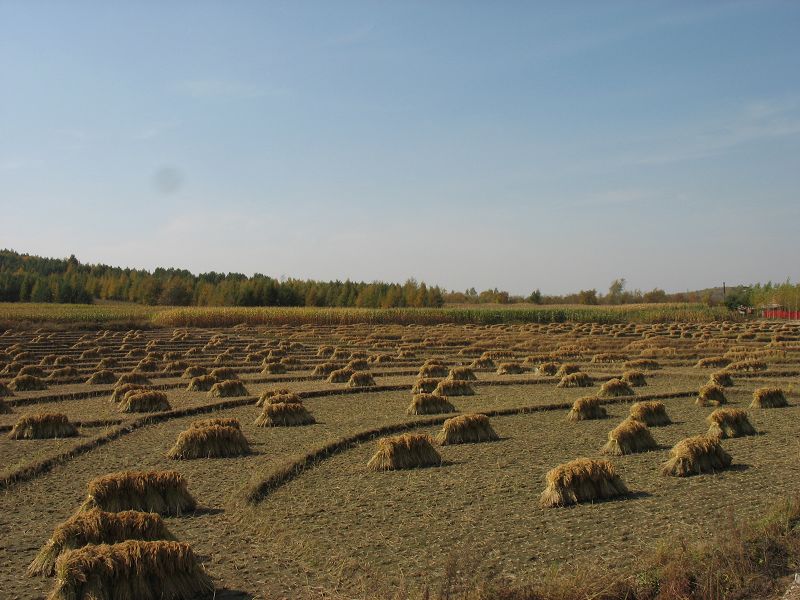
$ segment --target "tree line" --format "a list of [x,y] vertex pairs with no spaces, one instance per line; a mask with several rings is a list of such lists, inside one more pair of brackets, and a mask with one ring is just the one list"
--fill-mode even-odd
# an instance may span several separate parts
[[727,293],[725,303],[731,308],[736,308],[737,306],[756,307],[780,306],[787,309],[796,310],[800,309],[800,284],[793,284],[788,280],[782,283],[767,282],[766,284],[758,284],[750,286],[740,286]]
[[713,305],[725,303],[729,308],[775,304],[800,307],[800,286],[789,282],[730,287],[724,296],[721,289],[675,293],[668,293],[658,288],[645,292],[627,289],[625,278],[613,280],[605,294],[593,289],[562,295],[544,295],[538,289],[527,296],[512,295],[496,288],[479,292],[473,287],[462,292],[451,291],[410,280],[403,284],[382,282],[322,281],[293,279],[279,280],[259,273],[249,277],[243,274],[210,272],[195,275],[186,270],[158,268],[152,271],[80,263],[73,255],[66,259],[46,258],[18,253],[12,250],[0,250],[0,302],[17,302],[91,303],[96,300],[133,302],[150,305],[195,306],[295,306],[383,308],[406,307],[439,307],[445,304],[512,304],[519,303],[552,304],[610,305],[642,303],[691,302]]
[[626,281],[623,277],[613,281],[610,285],[607,294],[603,294],[596,289],[581,290],[575,293],[560,295],[545,295],[538,289],[533,291],[529,296],[511,295],[507,292],[496,289],[485,290],[479,293],[474,287],[462,292],[451,291],[444,295],[445,302],[463,304],[481,304],[492,303],[505,304],[528,303],[547,305],[579,304],[584,305],[613,305],[647,303],[690,302],[712,303],[699,292],[692,292],[669,294],[659,287],[647,292],[626,289]]
[[80,263],[74,255],[66,259],[46,258],[18,253],[12,250],[0,250],[0,302],[30,302],[91,303],[96,300],[135,302],[148,305],[199,306],[294,306],[383,308],[404,307],[441,307],[444,302],[442,289],[412,280],[403,283],[333,281],[325,282],[295,279],[280,280],[258,273],[251,277],[238,273],[220,273],[212,272],[195,275],[186,270],[158,268],[152,271]]

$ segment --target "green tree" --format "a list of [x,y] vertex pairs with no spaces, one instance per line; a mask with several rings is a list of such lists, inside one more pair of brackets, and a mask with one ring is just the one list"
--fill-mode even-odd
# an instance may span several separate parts
[[164,287],[157,302],[162,305],[177,306],[187,306],[191,304],[193,297],[192,291],[187,283],[176,277],[169,280]]
[[667,301],[667,295],[665,291],[659,288],[655,288],[651,291],[646,293],[642,296],[642,301],[646,303],[662,303]]
[[625,289],[626,282],[625,278],[621,278],[613,280],[609,287],[609,304],[620,304],[622,301],[623,293]]
[[47,280],[41,279],[37,279],[33,285],[30,295],[30,302],[44,303],[53,301],[49,284],[48,284]]

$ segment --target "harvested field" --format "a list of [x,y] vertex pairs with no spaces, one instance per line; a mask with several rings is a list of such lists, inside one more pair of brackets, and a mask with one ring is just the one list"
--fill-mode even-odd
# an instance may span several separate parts
[[[712,347],[658,325],[593,325],[594,334],[570,323],[487,326],[328,325],[143,331],[138,333],[67,330],[35,343],[33,331],[20,330],[0,338],[0,350],[19,344],[37,364],[47,355],[68,357],[78,374],[73,379],[49,380],[46,389],[17,390],[2,399],[11,413],[0,415],[0,425],[8,431],[23,416],[58,412],[80,428],[80,437],[14,440],[1,435],[0,537],[14,542],[0,545],[0,581],[10,597],[42,597],[53,587],[50,580],[26,577],[25,571],[57,527],[75,515],[92,479],[126,471],[174,471],[180,475],[193,502],[161,495],[164,524],[175,539],[190,544],[221,596],[234,598],[312,595],[316,589],[339,589],[352,598],[400,584],[417,591],[440,580],[451,557],[480,558],[474,573],[502,572],[524,581],[591,562],[621,573],[659,540],[700,539],[724,524],[729,506],[737,517],[763,513],[778,500],[800,492],[799,438],[800,407],[791,386],[800,371],[800,348],[763,359],[768,369],[738,372],[725,392],[725,410],[748,408],[758,388],[781,388],[789,405],[779,410],[748,410],[747,418],[759,435],[744,435],[740,414],[710,418],[714,406],[697,406],[698,390],[708,383],[709,371],[694,365],[741,345],[757,351],[772,340],[738,340],[744,324],[703,324],[704,335],[719,342]],[[630,493],[605,501],[556,509],[539,506],[547,472],[580,457],[609,461]],[[160,412],[120,413],[125,394],[109,403],[115,384],[86,383],[98,368],[98,357],[79,359],[84,350],[98,347],[115,362],[114,373],[131,373],[148,352],[159,356],[143,387],[124,391],[163,394],[169,406]],[[711,424],[729,432],[721,444],[734,461],[730,468],[694,477],[664,477],[661,471],[673,445],[709,430]],[[454,411],[462,426],[449,426],[455,437],[432,447],[442,461],[438,467],[373,471],[367,466],[382,439],[413,433],[435,440]],[[663,402],[668,423],[658,410],[636,409],[643,420],[655,417],[661,426],[646,429],[656,446],[635,431],[617,431],[614,451],[602,452],[612,430],[629,416],[633,402]],[[200,377],[216,368],[246,389],[246,396],[187,391],[187,376]],[[532,370],[557,354],[556,370],[568,360],[595,388],[557,387],[560,378]],[[642,350],[631,343],[651,342],[659,368],[647,371],[647,385],[630,394],[638,379],[622,376]],[[332,383],[322,378],[351,360],[367,360],[374,386],[349,387],[351,372]],[[509,362],[527,365],[522,374],[498,374],[493,366],[464,368],[488,350],[494,365]],[[263,373],[262,358],[274,350],[276,360],[292,359],[289,373]],[[425,371],[445,374],[417,386],[417,397],[410,393],[427,359],[438,359]],[[430,453],[421,452],[423,466],[437,464]],[[315,424],[303,427],[279,426],[302,423],[310,415]],[[212,343],[208,352],[189,352]],[[127,491],[120,507],[132,503]],[[368,360],[386,354],[393,360]],[[493,443],[456,443],[491,439]],[[224,352],[224,365],[214,364]]]

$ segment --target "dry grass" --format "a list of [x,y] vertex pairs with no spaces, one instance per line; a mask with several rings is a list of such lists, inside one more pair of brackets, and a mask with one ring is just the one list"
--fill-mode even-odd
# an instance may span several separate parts
[[623,354],[607,353],[600,353],[592,356],[591,362],[597,364],[605,364],[617,362],[622,362],[627,360],[627,356]]
[[718,406],[727,403],[723,387],[712,383],[708,383],[700,388],[696,402],[697,406]]
[[193,424],[190,428],[180,434],[175,444],[166,455],[172,459],[190,459],[244,456],[251,452],[247,440],[239,427],[214,424],[199,427]]
[[[356,372],[363,371],[367,371],[369,368],[369,364],[366,358],[352,358],[345,366],[345,368],[349,368]],[[351,357],[353,356],[351,353]]]
[[14,392],[11,390],[9,388],[4,382],[0,382],[0,398],[2,398],[14,396]]
[[440,414],[455,412],[455,407],[448,401],[446,397],[436,395],[428,393],[421,393],[413,396],[412,402],[407,409],[407,415],[417,415]]
[[145,386],[131,383],[124,384],[115,386],[109,399],[110,402],[115,403],[119,402],[130,392],[136,390],[141,391],[149,389]]
[[473,360],[470,364],[470,368],[475,369],[491,369],[495,368],[495,362],[491,357],[487,356],[482,356]]
[[538,365],[537,370],[537,374],[543,376],[555,376],[559,369],[559,364],[555,362],[545,362]]
[[602,406],[601,399],[595,396],[586,396],[577,399],[574,403],[568,414],[568,420],[575,422],[583,420],[588,420],[603,419],[607,417],[606,409]]
[[585,387],[591,387],[595,384],[592,379],[588,374],[581,372],[575,372],[570,374],[563,376],[557,386],[557,387],[562,388]]
[[47,600],[192,600],[212,596],[214,589],[213,583],[201,565],[188,544],[171,541],[148,541],[131,540],[115,544],[90,545],[65,553],[56,563],[56,583]]
[[609,380],[601,385],[599,396],[602,397],[614,397],[634,395],[634,392],[627,382],[620,379],[615,378]]
[[736,372],[754,372],[766,370],[767,366],[766,362],[755,359],[748,359],[729,364],[726,368],[726,370]]
[[383,354],[378,354],[370,355],[367,360],[370,365],[386,365],[395,362],[395,357],[389,354],[381,353]]
[[641,371],[635,370],[628,370],[623,373],[621,380],[627,384],[632,387],[640,387],[647,386],[646,376]]
[[24,374],[22,375],[18,375],[11,380],[8,385],[9,389],[16,392],[23,391],[32,391],[47,390],[47,383],[39,377]]
[[659,363],[657,361],[650,359],[635,359],[624,363],[624,367],[627,369],[640,370],[656,370],[661,368]]
[[312,375],[317,376],[328,377],[332,372],[342,368],[342,364],[331,362],[324,362],[315,366],[312,372]]
[[496,371],[497,375],[515,375],[524,373],[525,371],[524,367],[518,363],[509,361],[498,364]]
[[158,363],[156,359],[149,358],[145,358],[140,361],[136,366],[135,370],[143,372],[156,372],[158,369]]
[[412,394],[431,393],[434,391],[442,380],[435,378],[418,378],[414,383],[411,390]]
[[[683,539],[670,540],[660,546],[657,551],[643,557],[633,581],[640,582],[633,594],[627,593],[629,600],[704,600],[776,598],[783,594],[786,575],[795,572],[800,561],[800,499],[784,499],[774,510],[745,522],[738,522],[731,518],[706,539],[690,542]],[[627,596],[620,594],[608,600],[622,600]]]
[[257,418],[254,423],[257,427],[274,427],[313,425],[316,422],[314,418],[304,405],[297,403],[278,403],[276,404],[265,404],[261,413]]
[[544,507],[560,507],[585,502],[607,499],[627,494],[628,490],[611,463],[607,461],[579,458],[559,466],[549,471],[546,476],[546,487],[540,497],[540,505]]
[[368,469],[375,471],[382,471],[408,469],[440,466],[442,461],[440,456],[434,447],[431,440],[427,435],[407,433],[401,435],[383,438],[378,441],[376,452],[367,464]]
[[[171,373],[176,371],[180,371],[185,372],[186,369],[190,367],[189,363],[184,360],[171,360],[164,365],[161,371],[163,373]],[[165,357],[166,360],[166,354]]]
[[[696,540],[719,527],[724,504],[734,497],[737,515],[749,510],[761,515],[767,498],[786,493],[798,470],[779,451],[797,457],[788,431],[798,407],[776,411],[749,411],[752,424],[769,435],[723,442],[723,447],[751,469],[688,481],[658,476],[666,451],[610,458],[626,482],[642,494],[634,500],[556,511],[531,506],[531,493],[549,468],[578,456],[597,457],[609,431],[625,417],[633,398],[604,404],[614,421],[586,421],[578,427],[565,422],[564,415],[577,396],[597,393],[608,374],[589,390],[555,390],[554,385],[525,378],[517,384],[484,372],[473,399],[448,398],[459,408],[485,412],[505,436],[501,443],[438,447],[448,467],[379,477],[364,470],[378,436],[364,438],[324,463],[317,459],[288,485],[272,492],[264,505],[240,519],[227,502],[232,491],[246,488],[252,476],[262,481],[296,458],[370,428],[432,422],[413,430],[434,435],[449,414],[413,419],[404,416],[413,377],[407,376],[408,360],[383,375],[381,389],[404,387],[404,391],[342,390],[329,397],[336,387],[308,377],[316,362],[308,359],[322,339],[350,350],[393,352],[411,346],[419,358],[414,367],[433,354],[460,365],[459,348],[476,346],[498,353],[498,362],[536,353],[526,365],[534,366],[568,345],[582,346],[585,358],[606,350],[635,356],[642,348],[624,349],[631,340],[674,346],[678,352],[650,382],[654,394],[665,402],[675,425],[664,430],[650,430],[666,447],[709,428],[703,420],[711,411],[693,405],[699,387],[713,370],[689,369],[699,357],[708,354],[699,344],[708,340],[723,342],[714,355],[728,350],[737,330],[714,339],[716,328],[683,340],[683,329],[594,326],[581,329],[569,325],[466,329],[398,327],[400,338],[384,345],[383,337],[367,342],[371,330],[266,328],[220,332],[221,345],[200,360],[207,365],[227,346],[233,349],[228,365],[242,367],[247,344],[254,343],[266,354],[270,347],[297,339],[308,344],[296,354],[305,366],[287,386],[311,399],[304,402],[321,424],[310,428],[257,429],[248,424],[262,411],[253,409],[256,397],[222,403],[178,390],[168,392],[175,414],[127,419],[95,429],[88,420],[108,418],[112,412],[97,395],[98,391],[81,384],[97,361],[80,364],[81,377],[8,404],[51,407],[87,422],[86,432],[106,434],[142,421],[146,426],[54,468],[24,484],[10,486],[2,512],[15,516],[10,532],[18,548],[39,548],[59,521],[69,515],[84,483],[94,475],[135,465],[177,465],[198,498],[227,511],[178,521],[181,538],[214,551],[214,575],[224,587],[282,598],[305,586],[359,598],[357,583],[375,565],[379,580],[393,580],[398,572],[411,573],[415,585],[427,574],[425,564],[438,569],[443,554],[475,547],[492,557],[490,567],[526,583],[558,562],[569,570],[606,557],[623,572],[635,555],[665,532]],[[167,463],[164,454],[193,418],[218,404],[227,407],[217,414],[240,418],[246,437],[262,451],[243,459]],[[36,550],[10,554],[0,573],[9,597],[43,596],[42,582],[26,582],[21,575]],[[752,380],[744,375],[729,400],[746,409],[742,395],[759,385],[789,386],[798,354],[788,350],[770,372]],[[286,557],[248,565],[246,549],[229,556],[221,551],[225,525],[243,522],[252,515],[270,536],[251,541],[239,526],[230,526],[230,548],[264,547],[264,556]],[[5,442],[32,457],[10,455],[15,468],[89,443],[93,438],[41,443]],[[145,331],[134,345],[159,337],[162,353],[184,351],[191,344],[201,346],[216,332],[196,330],[186,342],[169,341],[162,331]],[[255,395],[274,385],[259,378],[253,361],[241,376]],[[428,498],[416,534],[409,536],[415,518],[413,509],[402,506],[405,498]],[[334,573],[329,566],[346,554],[361,564],[355,575]],[[506,409],[559,404],[558,410],[527,412],[518,417],[499,416]],[[159,389],[172,390],[180,371],[152,379]],[[402,536],[418,551],[390,557]],[[349,545],[347,534],[377,541],[374,547]],[[608,370],[598,365],[587,370],[594,378]],[[470,522],[468,506],[485,521]],[[120,373],[136,362],[120,358]],[[318,523],[304,528],[296,525],[304,518]],[[116,351],[122,341],[118,336],[107,345]],[[453,523],[448,532],[429,523]],[[665,398],[667,393],[681,391],[682,399]],[[51,351],[68,353],[56,341]],[[38,511],[44,525],[33,525]],[[408,430],[395,428],[382,436]],[[516,536],[523,526],[526,540]]]
[[12,376],[17,375],[23,366],[22,364],[15,361],[6,364],[0,371],[0,376]]
[[448,397],[449,396],[470,396],[475,394],[474,390],[468,382],[464,381],[444,379],[440,381],[432,393],[436,395]]
[[[271,388],[273,389],[266,390],[260,395],[258,401],[256,402],[256,406],[261,406],[268,403],[269,399],[275,396],[280,396],[287,395],[293,393],[287,388]],[[298,399],[299,402],[299,396]]]
[[721,370],[720,372],[715,372],[711,374],[709,379],[709,383],[723,387],[731,387],[734,385],[733,380],[730,374]]
[[436,440],[441,445],[446,445],[495,441],[500,439],[492,427],[488,416],[481,414],[464,414],[449,419],[444,422],[442,429],[437,436]]
[[235,368],[229,367],[219,367],[211,370],[209,374],[221,381],[238,379],[238,373]]
[[418,378],[444,378],[450,373],[447,367],[441,364],[431,363],[433,364],[424,364],[420,369],[418,373]]
[[349,368],[345,367],[345,368],[335,370],[330,373],[327,380],[330,383],[347,383],[355,371]]
[[644,423],[649,427],[654,427],[670,425],[672,421],[667,414],[665,404],[660,401],[646,401],[644,402],[638,402],[632,405],[630,409],[630,418]]
[[295,357],[288,356],[281,359],[280,363],[289,369],[300,366],[302,364],[299,358]]
[[608,433],[608,441],[601,451],[604,454],[618,456],[644,452],[656,449],[658,447],[648,428],[644,423],[628,418]]
[[112,371],[107,369],[103,369],[95,372],[86,380],[86,383],[90,385],[109,384],[115,384],[118,378]]
[[684,439],[676,444],[670,451],[670,459],[662,465],[662,475],[683,477],[717,472],[728,468],[732,461],[731,457],[722,447],[718,438],[704,435]]
[[277,404],[281,403],[290,404],[302,404],[302,398],[296,393],[286,391],[286,393],[275,394],[271,394],[267,396],[262,395],[262,397],[257,404],[257,406],[263,406],[269,404]]
[[[427,589],[415,600],[706,600],[795,599],[794,595],[784,594],[787,584],[787,576],[793,576],[800,561],[800,499],[792,498],[783,501],[765,515],[743,521],[730,518],[702,540],[690,541],[678,536],[670,536],[639,555],[634,564],[623,573],[614,572],[602,561],[550,570],[543,576],[522,584],[476,573],[475,567],[481,559],[455,557],[445,564],[442,580],[438,587]],[[386,593],[383,598],[400,598]]]
[[[65,379],[78,377],[80,373],[77,368],[70,366],[66,366],[66,367],[55,369],[49,373],[46,379],[49,381],[57,381],[61,379]],[[30,372],[27,367],[21,370],[19,374],[22,375],[28,374],[41,377],[34,372]]]
[[209,391],[209,395],[213,397],[240,397],[249,395],[249,393],[243,382],[237,379],[227,379],[229,380],[220,381],[214,384]]
[[181,378],[186,379],[193,379],[208,374],[208,369],[201,365],[189,365],[184,371],[181,376]]
[[9,438],[17,440],[28,439],[41,439],[73,437],[78,435],[78,431],[74,424],[71,423],[66,415],[57,413],[41,413],[32,415],[24,415],[15,423],[9,434]]
[[448,378],[452,380],[469,381],[478,380],[473,371],[470,367],[452,367],[449,372]]
[[279,362],[270,362],[265,364],[260,374],[267,375],[283,374],[287,373],[287,367]]
[[30,565],[27,572],[29,576],[41,576],[50,577],[54,575],[56,561],[63,553],[92,544],[112,544],[134,539],[148,541],[174,539],[159,514],[136,511],[106,512],[94,509],[86,512],[79,512],[55,528],[50,538],[44,545]]
[[171,409],[167,396],[164,392],[153,390],[132,390],[126,393],[119,405],[119,410],[126,413],[139,412],[157,412],[166,411]]
[[776,387],[763,387],[755,390],[753,394],[753,399],[749,408],[782,408],[788,406],[784,391]]
[[566,376],[580,371],[580,366],[576,364],[570,363],[563,363],[558,369],[555,374],[557,376],[562,378]]
[[375,381],[372,375],[367,371],[355,371],[350,377],[348,381],[348,387],[367,387],[376,386]]
[[203,428],[213,426],[233,427],[238,429],[241,427],[238,419],[231,417],[210,417],[212,418],[201,419],[193,421],[189,426],[193,428]]
[[146,512],[153,512],[164,515],[180,515],[196,508],[197,503],[188,490],[187,483],[181,474],[176,471],[125,471],[101,476],[90,481],[88,485],[88,495],[81,508],[82,511],[97,509],[110,512],[118,512],[128,510],[134,510]]
[[186,389],[191,392],[210,391],[214,385],[220,381],[217,378],[209,374],[207,375],[202,375],[192,378]]
[[110,357],[105,357],[98,362],[95,368],[99,370],[116,368],[119,364],[119,361],[117,359]]
[[121,375],[117,381],[117,385],[123,385],[128,383],[142,385],[150,385],[151,383],[148,377],[144,374],[135,372],[127,373]]
[[731,359],[721,356],[716,356],[712,357],[706,357],[698,360],[694,366],[697,368],[723,368],[727,366],[731,363]]
[[749,420],[747,412],[741,409],[731,408],[725,408],[713,411],[706,419],[710,426],[707,435],[721,439],[741,437],[743,436],[756,435],[756,431]]

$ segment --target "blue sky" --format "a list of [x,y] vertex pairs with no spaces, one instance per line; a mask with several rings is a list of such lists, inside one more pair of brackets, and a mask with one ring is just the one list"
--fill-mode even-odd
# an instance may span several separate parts
[[412,277],[452,289],[499,287],[517,293],[606,289],[612,278],[626,277],[630,287],[676,291],[727,283],[798,279],[800,147],[800,2],[377,2],[60,2],[0,1],[0,246],[38,254],[137,267],[167,266],[321,279],[402,280]]

